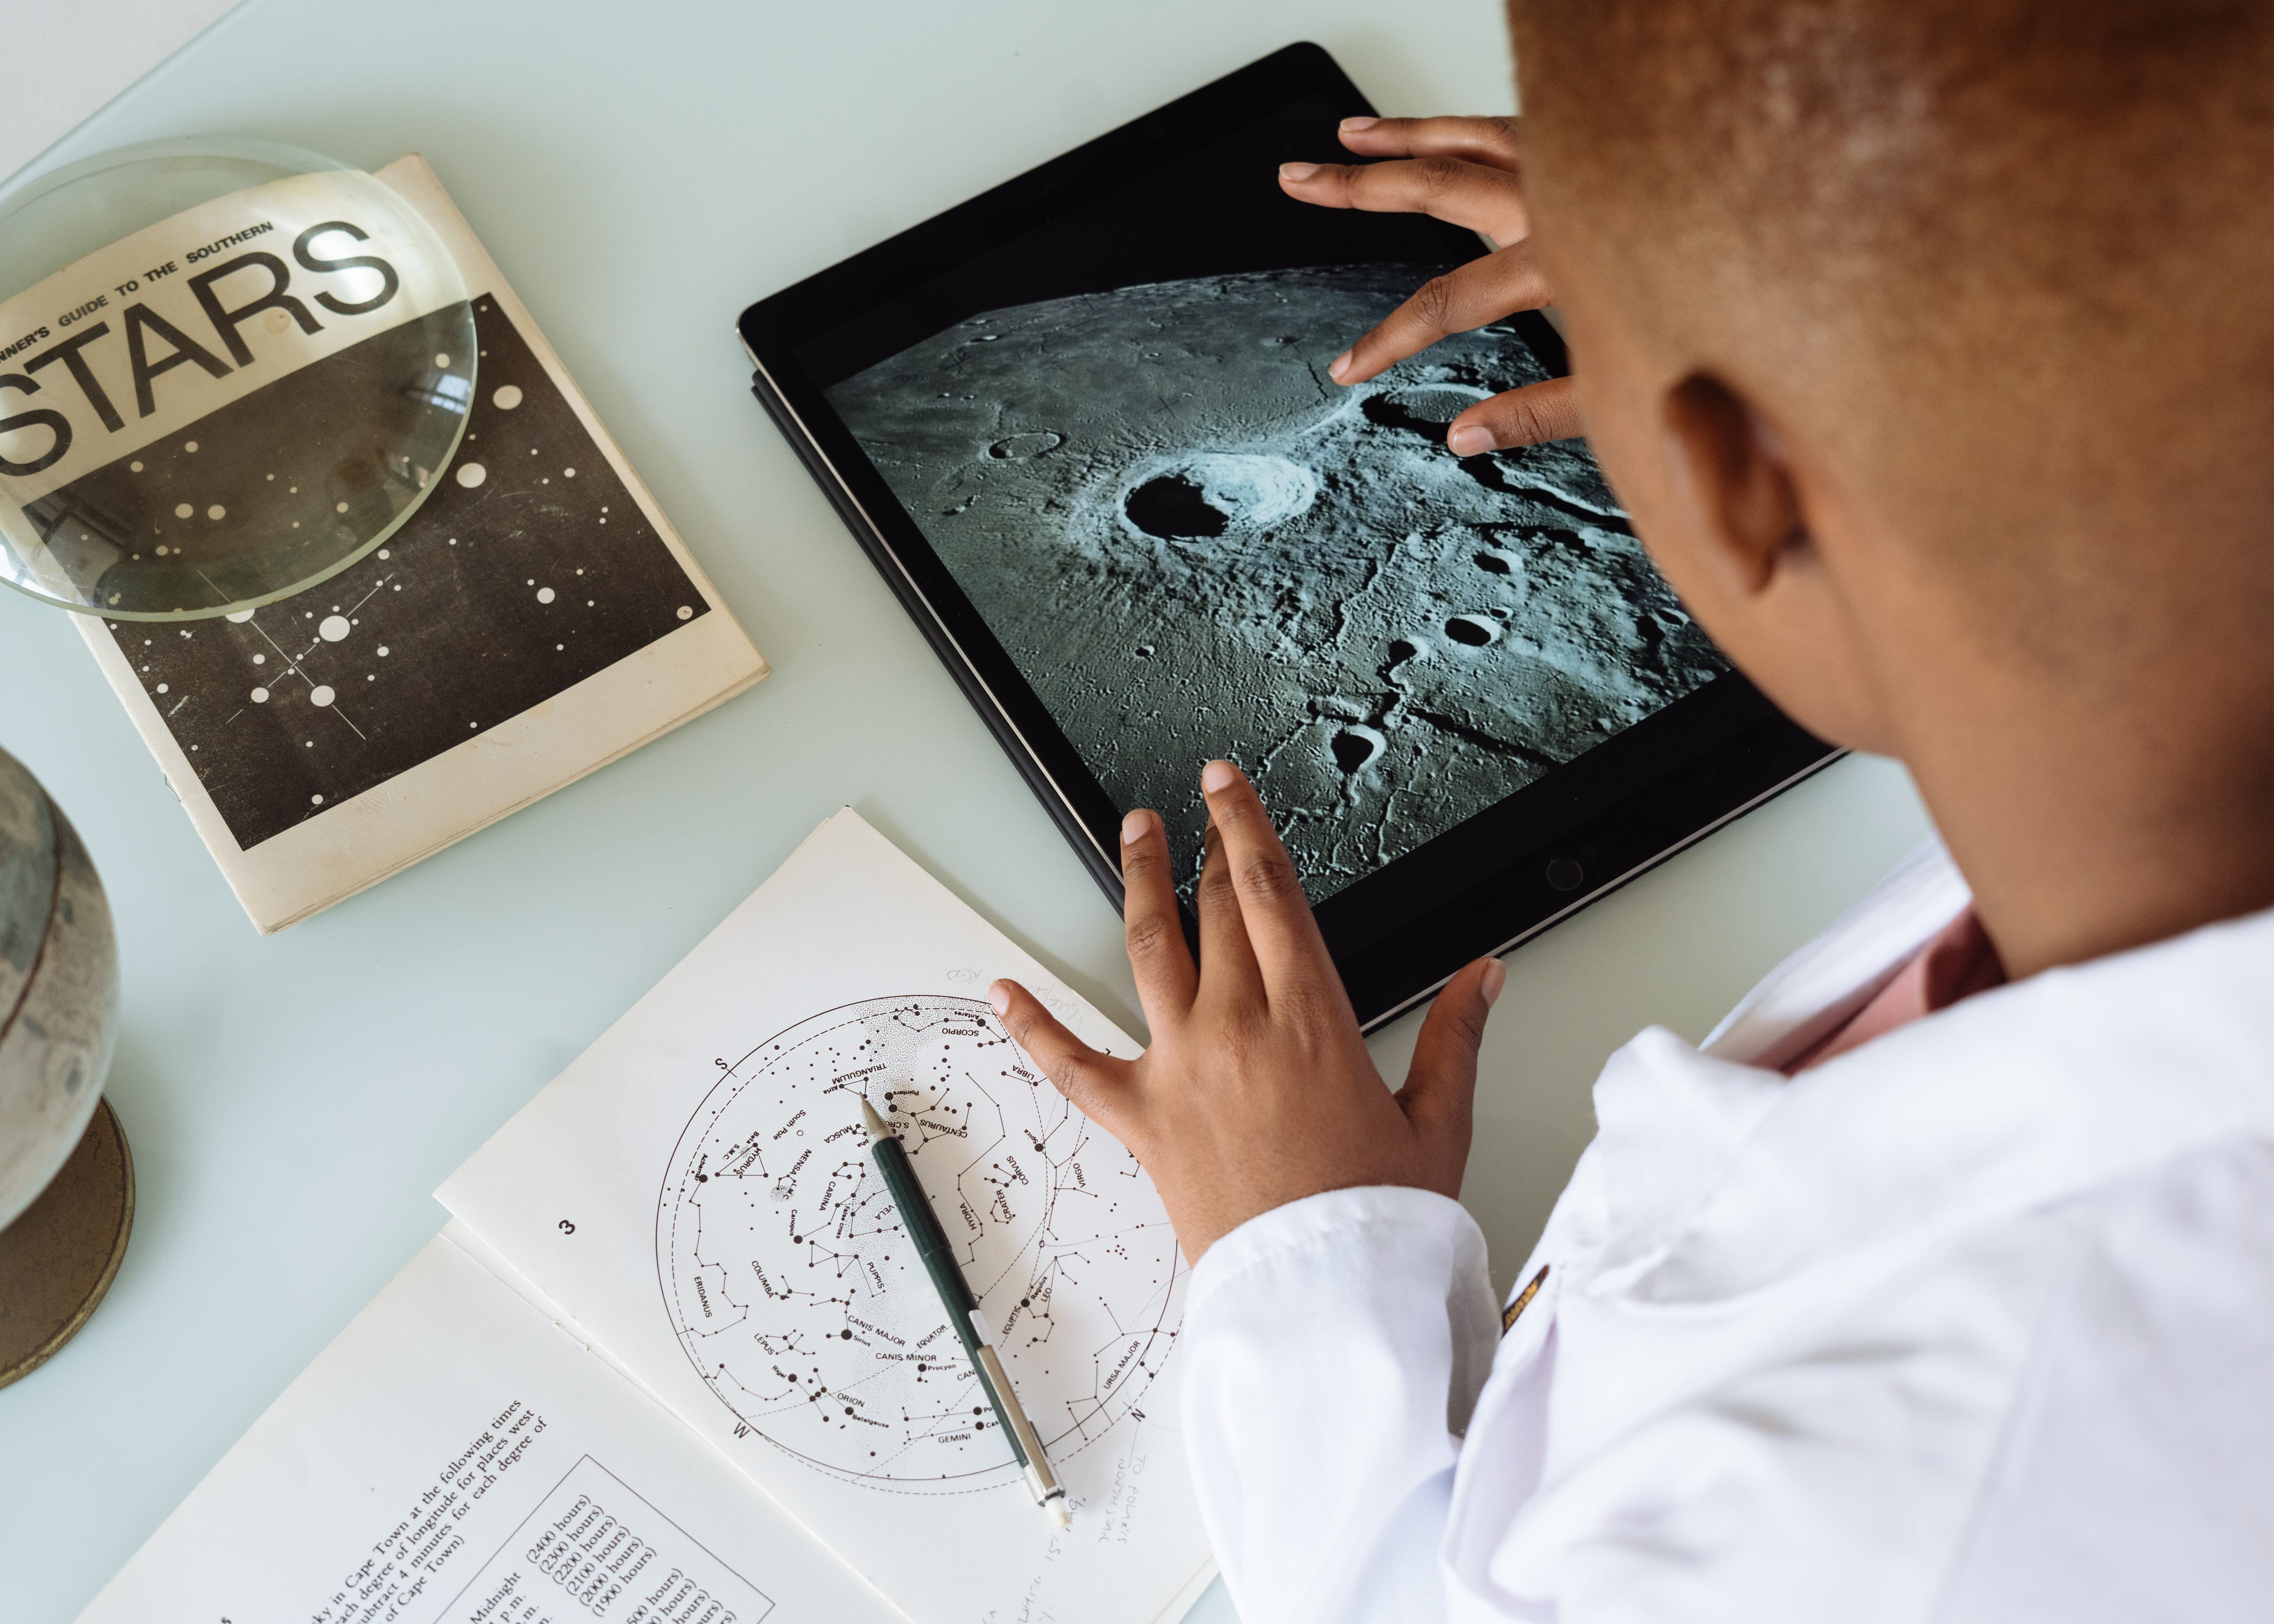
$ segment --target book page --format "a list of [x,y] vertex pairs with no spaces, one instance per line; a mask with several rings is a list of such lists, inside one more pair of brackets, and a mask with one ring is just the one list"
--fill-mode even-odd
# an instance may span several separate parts
[[[1178,1431],[1172,1350],[1180,1328],[1185,1270],[1159,1198],[1137,1163],[1030,1069],[983,1001],[990,980],[1017,976],[1093,1045],[1126,1056],[1135,1045],[848,810],[831,820],[645,998],[447,1182],[440,1198],[514,1272],[918,1622],[991,1620],[1149,1620],[1182,1604],[1210,1567]],[[870,1161],[859,1107],[864,1098],[895,1124],[1075,1510],[1072,1530],[1058,1532],[1028,1497],[1012,1454]]]
[[435,1238],[350,1325],[260,1418],[81,1615],[81,1624],[290,1620],[328,1624],[892,1624],[893,1609],[703,1443],[444,1237]]

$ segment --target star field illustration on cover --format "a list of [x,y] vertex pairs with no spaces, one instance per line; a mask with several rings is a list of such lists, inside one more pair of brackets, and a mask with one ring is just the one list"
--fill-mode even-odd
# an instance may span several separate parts
[[[474,300],[481,350],[466,437],[440,485],[385,546],[317,587],[259,609],[183,627],[124,621],[105,624],[241,848],[249,849],[550,699],[709,612],[704,598],[632,499],[568,402],[511,323],[486,295]],[[330,514],[337,472],[321,462],[322,440],[277,432],[280,419],[321,397],[325,361],[201,419],[190,432],[90,477],[149,481],[181,524],[315,524]],[[266,465],[260,447],[297,443],[312,447],[311,465]]]

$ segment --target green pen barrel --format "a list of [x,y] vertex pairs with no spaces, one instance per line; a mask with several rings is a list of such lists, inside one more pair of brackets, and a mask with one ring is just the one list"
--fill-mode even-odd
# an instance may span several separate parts
[[871,1144],[872,1157],[896,1207],[907,1224],[921,1259],[949,1314],[952,1324],[993,1408],[1004,1436],[1021,1468],[1030,1463],[1001,1398],[979,1362],[982,1342],[971,1317],[978,1305],[954,1258],[948,1240],[898,1138],[887,1137]]

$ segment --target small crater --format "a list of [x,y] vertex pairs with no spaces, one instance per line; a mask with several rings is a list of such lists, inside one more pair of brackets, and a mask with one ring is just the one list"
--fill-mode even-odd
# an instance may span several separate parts
[[1155,645],[1146,643],[1137,645],[1133,651],[1136,658],[1150,659],[1156,652]]
[[1379,426],[1414,432],[1440,444],[1444,441],[1448,425],[1463,411],[1487,396],[1483,391],[1456,385],[1420,385],[1389,390],[1368,396],[1360,408],[1367,419]]
[[1454,616],[1444,624],[1445,634],[1454,641],[1469,647],[1483,647],[1496,640],[1499,628],[1484,620],[1468,616]]
[[1379,756],[1384,747],[1384,741],[1370,729],[1346,728],[1337,733],[1329,741],[1329,748],[1338,768],[1346,775],[1355,775]]
[[1029,460],[1047,455],[1065,443],[1065,436],[1053,432],[1039,431],[1014,434],[995,442],[987,447],[986,455],[992,460],[1015,461]]
[[1165,474],[1149,480],[1131,490],[1124,506],[1130,521],[1142,532],[1163,539],[1186,539],[1221,537],[1228,527],[1227,515],[1207,500],[1201,486],[1178,474]]
[[1420,651],[1413,643],[1403,639],[1391,642],[1387,651],[1389,662],[1393,665],[1401,664],[1418,657]]
[[1511,574],[1510,561],[1503,555],[1490,552],[1480,552],[1474,555],[1474,562],[1480,568],[1489,573],[1503,575]]

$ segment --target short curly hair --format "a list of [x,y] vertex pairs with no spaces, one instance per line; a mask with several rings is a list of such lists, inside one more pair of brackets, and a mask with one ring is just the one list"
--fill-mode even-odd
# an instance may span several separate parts
[[1659,238],[1710,236],[1781,295],[1849,309],[1929,308],[1986,290],[2069,317],[2121,319],[2138,315],[2141,297],[2266,277],[2267,222],[2274,216],[2274,4],[2267,0],[1511,0],[1528,137],[1620,196]]
[[1995,587],[1981,603],[2036,605],[1994,632],[2078,670],[2144,636],[2160,615],[2168,648],[2219,621],[2274,613],[2274,302],[2264,291],[2274,263],[2274,0],[1510,0],[1521,86],[1525,181],[1540,223],[1593,239],[1589,274],[1633,283],[1623,307],[1713,371],[1812,432],[1908,533]]

